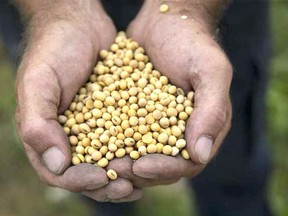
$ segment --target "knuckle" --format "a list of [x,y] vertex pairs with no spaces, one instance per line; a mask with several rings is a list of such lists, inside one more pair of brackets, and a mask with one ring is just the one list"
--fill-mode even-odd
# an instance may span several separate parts
[[21,134],[22,140],[26,143],[31,145],[32,144],[36,141],[42,138],[44,134],[43,135],[44,122],[41,120],[26,120],[23,122],[21,122],[20,127]]
[[227,118],[227,108],[225,106],[217,105],[219,106],[214,106],[213,108],[212,117],[214,121],[214,126],[218,129],[222,129],[224,126],[226,122]]

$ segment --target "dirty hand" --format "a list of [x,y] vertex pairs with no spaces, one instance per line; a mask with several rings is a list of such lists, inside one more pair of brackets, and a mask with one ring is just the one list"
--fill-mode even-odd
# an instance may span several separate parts
[[[190,177],[194,176],[203,170],[207,164],[216,154],[222,142],[229,130],[231,119],[231,107],[230,103],[229,92],[232,76],[232,68],[225,54],[214,38],[215,23],[210,20],[214,17],[216,20],[216,15],[206,13],[206,8],[209,4],[202,7],[199,2],[195,5],[194,1],[166,1],[170,8],[167,13],[160,13],[159,8],[162,1],[158,1],[146,0],[142,9],[138,15],[128,28],[128,35],[138,42],[144,47],[150,59],[158,70],[169,78],[172,83],[182,88],[187,92],[192,90],[195,91],[194,104],[195,108],[187,124],[185,135],[187,142],[187,148],[192,160],[184,160],[180,156],[176,157],[167,156],[158,154],[148,155],[137,160],[134,164],[128,158],[126,161],[127,166],[119,166],[116,161],[111,162],[110,166],[117,171],[120,176],[130,178],[133,183],[139,187],[143,187],[160,184],[167,184],[175,182],[182,177]],[[210,1],[212,6],[220,10],[223,6],[216,7],[215,1]]]
[[[112,43],[116,33],[113,23],[103,10],[98,0],[87,1],[52,1],[40,7],[41,9],[34,13],[29,13],[29,19],[27,26],[27,45],[18,72],[16,85],[17,107],[16,116],[19,136],[29,159],[32,165],[41,179],[48,184],[75,192],[82,192],[86,195],[98,201],[130,201],[141,198],[141,191],[134,188],[128,180],[121,178],[109,183],[104,169],[88,164],[82,164],[70,167],[71,163],[71,151],[67,137],[57,119],[57,115],[64,112],[81,86],[86,82],[96,61],[99,50],[107,47]],[[22,5],[29,2],[18,0]]]

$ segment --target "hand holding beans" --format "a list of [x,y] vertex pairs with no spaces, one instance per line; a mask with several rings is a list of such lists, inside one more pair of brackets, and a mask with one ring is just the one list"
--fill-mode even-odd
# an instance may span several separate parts
[[[211,26],[191,11],[175,7],[159,11],[157,1],[146,1],[140,13],[128,30],[129,35],[144,47],[155,66],[164,76],[154,71],[154,76],[159,78],[141,76],[141,73],[131,73],[136,69],[143,71],[147,65],[152,69],[141,49],[137,53],[129,52],[122,58],[110,58],[107,51],[100,51],[100,58],[107,58],[105,63],[97,65],[94,74],[90,75],[99,51],[110,46],[116,34],[114,27],[98,1],[88,1],[60,2],[58,6],[49,8],[31,16],[28,29],[28,44],[19,69],[16,88],[18,104],[16,115],[19,135],[31,163],[42,180],[51,185],[82,193],[98,201],[132,201],[141,198],[141,192],[138,188],[162,184],[170,184],[185,176],[193,176],[200,172],[216,153],[229,128],[231,117],[231,110],[229,98],[229,91],[231,79],[231,67],[225,55],[215,41]],[[119,81],[116,86],[115,77],[105,76],[107,66],[114,74],[119,68],[126,67],[119,74]],[[90,76],[91,83],[97,80],[100,87],[107,86],[108,95],[96,85],[90,85],[85,88],[81,88]],[[187,93],[194,91],[194,110],[184,96],[183,90]],[[111,47],[111,51],[121,54],[118,50],[124,44],[117,40]],[[151,92],[146,86],[150,84],[161,91]],[[167,81],[167,76],[173,85],[163,89]],[[126,48],[133,51],[135,44],[130,43]],[[88,91],[93,92],[90,98],[84,96]],[[122,108],[120,114],[116,111],[118,106]],[[58,122],[65,124],[64,131]],[[73,146],[72,158],[69,143]],[[80,88],[78,98],[73,98]],[[123,89],[120,94],[115,88]],[[102,75],[102,81],[95,75]],[[174,95],[173,100],[166,95]],[[89,7],[82,7],[86,2]],[[137,80],[137,87],[132,85]],[[79,165],[70,167],[71,163]],[[183,138],[183,134],[186,125],[186,132]],[[69,107],[70,111],[63,112]],[[90,164],[96,162],[98,166]],[[139,92],[140,87],[144,92]],[[60,13],[65,10],[65,14]]]
[[[64,130],[69,137],[72,154],[72,163],[75,165],[82,163],[89,163],[94,164],[99,167],[105,168],[114,157],[119,158],[129,155],[132,160],[136,160],[148,154],[159,153],[173,156],[182,155],[184,159],[190,160],[189,154],[186,149],[186,142],[183,138],[187,119],[192,112],[193,97],[194,93],[190,91],[186,97],[182,89],[170,84],[167,77],[161,75],[160,72],[154,69],[153,65],[145,54],[143,48],[139,46],[136,42],[126,37],[125,33],[120,32],[111,46],[110,51],[104,50],[100,52],[101,61],[98,62],[88,82],[78,92],[73,101],[63,115],[58,116],[58,122],[62,124]],[[118,177],[114,174],[113,181]],[[111,168],[109,171],[111,175]]]
[[[191,161],[184,160],[179,157],[169,157],[162,155],[155,154],[140,158],[133,165],[133,173],[139,177],[149,178],[151,180],[168,180],[176,177],[193,176],[203,170],[207,164],[216,154],[230,127],[231,117],[231,109],[229,93],[232,76],[232,68],[225,54],[215,39],[217,38],[215,25],[217,18],[213,16],[206,11],[201,9],[201,4],[190,1],[167,2],[167,6],[160,7],[162,1],[146,1],[135,19],[130,25],[127,31],[128,36],[137,41],[144,49],[156,68],[164,75],[168,77],[171,83],[182,88],[185,92],[194,91],[194,109],[187,123],[185,133],[186,147],[191,157]],[[217,1],[210,1],[215,3],[215,7]],[[117,172],[120,176],[122,172]],[[173,113],[173,109],[169,112]]]
[[[109,47],[115,37],[116,33],[114,26],[102,8],[98,1],[55,1],[52,6],[33,14],[27,28],[28,42],[18,72],[16,87],[17,101],[17,108],[16,117],[19,136],[30,161],[40,178],[47,184],[75,192],[81,192],[99,201],[132,201],[141,197],[141,191],[133,187],[131,182],[120,177],[116,180],[110,183],[105,170],[90,164],[82,164],[71,167],[71,151],[67,136],[57,121],[57,116],[66,109],[77,92],[84,84],[91,73],[100,50]],[[89,121],[78,128],[73,128],[70,130],[85,132],[89,131],[88,125],[93,126],[96,122]],[[87,115],[76,115],[75,122],[85,122],[91,116]],[[82,139],[83,145],[87,145],[87,139]],[[90,100],[84,106],[91,107]],[[75,138],[71,137],[70,142],[75,142]],[[67,124],[75,124],[72,120]],[[77,151],[82,152],[81,147]]]

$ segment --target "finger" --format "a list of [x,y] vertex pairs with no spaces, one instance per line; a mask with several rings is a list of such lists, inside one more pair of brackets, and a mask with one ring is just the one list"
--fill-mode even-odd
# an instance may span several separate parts
[[197,174],[203,170],[204,166],[195,164],[190,160],[186,160],[180,157],[181,156],[174,157],[158,154],[152,154],[141,158],[136,161],[133,166],[133,173],[138,176],[142,177],[156,180],[175,179],[187,176],[191,177],[192,176]]
[[38,171],[37,173],[40,179],[45,183],[51,186],[58,187],[68,190],[72,192],[78,192],[88,190],[94,190],[102,187],[108,184],[108,180],[107,175],[105,170],[99,167],[89,164],[80,164],[76,166],[69,167],[64,173],[63,175],[55,175],[48,170],[43,164],[39,155],[31,146],[24,143],[25,150],[28,152],[28,156],[34,169]]
[[169,185],[178,182],[180,179],[180,177],[174,177],[167,179],[150,179],[144,176],[138,176],[134,174],[132,168],[134,163],[132,160],[129,156],[125,156],[125,157],[112,160],[109,164],[107,169],[111,169],[115,170],[120,177],[127,179],[132,182],[133,186],[138,188],[142,188],[155,186],[160,185]]
[[108,180],[107,175],[105,170],[99,167],[95,166],[91,164],[79,164],[79,165],[68,168],[61,178],[61,182],[60,183],[62,187],[70,191],[74,192],[78,192],[86,190],[93,190],[98,189],[108,184]]
[[[231,67],[227,59],[224,55],[219,57],[219,51],[217,51],[217,59],[212,59],[208,64],[199,66],[201,71],[191,73],[191,83],[195,91],[194,106],[195,108],[188,121],[185,134],[186,139],[188,143],[187,148],[193,162],[200,164],[207,164],[213,155],[211,154],[215,141],[219,134],[223,129],[227,120],[230,109],[227,105],[229,102],[229,91],[231,82],[232,72]],[[211,54],[213,57],[213,48]]]
[[43,163],[53,174],[61,174],[70,165],[71,157],[67,136],[56,120],[57,118],[57,109],[59,102],[61,91],[57,79],[49,67],[42,65],[44,66],[33,69],[33,72],[27,71],[22,80],[18,84],[17,92],[18,102],[18,106],[16,116],[19,133],[21,140],[32,147],[37,153],[40,156]]
[[141,189],[135,188],[134,188],[132,192],[133,193],[131,193],[127,196],[123,198],[119,199],[111,200],[111,202],[116,203],[127,202],[131,202],[139,200],[143,195],[143,193]]
[[108,185],[102,188],[96,190],[88,191],[83,192],[83,194],[97,201],[102,202],[106,202],[110,200],[118,200],[128,196],[128,195],[132,193],[133,189],[133,186],[128,180],[121,178],[116,179],[118,180],[110,181]]

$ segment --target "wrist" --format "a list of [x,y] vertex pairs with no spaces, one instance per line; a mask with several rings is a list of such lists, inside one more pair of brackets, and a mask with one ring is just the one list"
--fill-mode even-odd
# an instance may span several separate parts
[[27,20],[26,34],[29,42],[29,40],[33,41],[36,40],[46,33],[50,34],[49,33],[51,28],[61,28],[66,31],[70,31],[72,35],[70,36],[77,36],[74,35],[77,30],[78,34],[86,35],[82,38],[90,39],[94,43],[99,43],[98,37],[104,30],[104,28],[110,29],[113,25],[111,19],[107,15],[102,6],[99,0],[60,0],[50,4],[51,3],[43,4],[38,6],[37,10],[31,11],[30,16]]
[[217,27],[218,22],[222,15],[230,0],[201,0],[203,1],[195,0],[169,0],[165,1],[161,0],[145,0],[144,9],[142,15],[151,15],[151,11],[154,11],[155,13],[159,13],[159,9],[161,4],[166,3],[169,7],[169,11],[165,14],[180,16],[185,15],[192,19],[196,22],[200,24],[204,27],[210,32],[214,32]]

